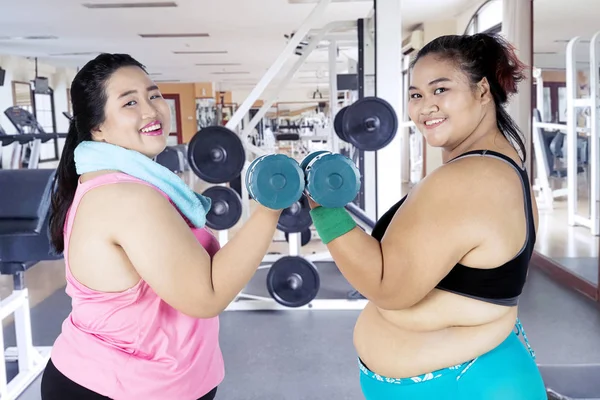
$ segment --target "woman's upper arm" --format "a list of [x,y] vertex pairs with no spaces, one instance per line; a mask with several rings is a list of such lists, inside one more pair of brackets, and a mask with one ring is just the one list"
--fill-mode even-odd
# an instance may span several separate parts
[[211,280],[211,260],[209,255],[197,240],[186,223],[175,208],[160,192],[143,184],[131,183],[122,183],[117,185],[110,185],[103,195],[103,200],[107,206],[107,215],[112,221],[111,236],[114,243],[122,248],[140,277],[166,302],[183,313],[197,317],[210,317],[219,312],[212,309],[213,299],[213,292]]

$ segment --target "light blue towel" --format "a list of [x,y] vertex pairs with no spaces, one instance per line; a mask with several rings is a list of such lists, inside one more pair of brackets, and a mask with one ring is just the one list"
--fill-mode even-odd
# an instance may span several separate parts
[[103,170],[117,170],[147,182],[162,190],[195,227],[200,228],[204,227],[206,223],[206,216],[211,206],[211,199],[192,191],[179,176],[141,153],[118,146],[102,142],[84,141],[77,146],[74,153],[77,174],[81,174]]

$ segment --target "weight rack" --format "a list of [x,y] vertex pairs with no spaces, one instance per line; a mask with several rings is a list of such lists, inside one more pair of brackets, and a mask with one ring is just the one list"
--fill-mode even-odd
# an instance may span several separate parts
[[[287,307],[276,302],[273,298],[264,296],[253,295],[246,293],[242,290],[225,310],[228,311],[291,310],[362,310],[367,304],[367,299],[321,299],[315,298],[306,305],[298,307]],[[266,269],[270,268],[272,264],[283,257],[290,256],[300,256],[301,240],[301,233],[290,233],[288,240],[288,254],[268,254],[263,259],[263,264],[258,269]],[[320,261],[334,262],[329,251],[325,251],[309,255],[302,257],[313,263]],[[359,218],[352,214],[357,224],[370,233],[372,225],[363,219]],[[248,196],[243,199],[243,203],[249,203]],[[246,186],[242,177],[242,187]],[[245,176],[244,170],[241,177]]]

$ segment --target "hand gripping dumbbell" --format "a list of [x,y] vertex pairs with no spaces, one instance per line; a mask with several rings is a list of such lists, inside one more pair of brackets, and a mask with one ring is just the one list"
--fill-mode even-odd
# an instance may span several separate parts
[[304,171],[306,192],[315,202],[324,207],[333,208],[338,207],[342,207],[351,202],[355,199],[360,189],[360,173],[354,163],[349,158],[337,153],[322,150],[311,153],[304,158],[299,167]]
[[304,192],[305,186],[304,174],[297,161],[283,154],[271,154],[256,158],[249,166],[246,173],[246,185],[249,195],[256,201],[264,206],[275,210],[286,209],[299,200]]

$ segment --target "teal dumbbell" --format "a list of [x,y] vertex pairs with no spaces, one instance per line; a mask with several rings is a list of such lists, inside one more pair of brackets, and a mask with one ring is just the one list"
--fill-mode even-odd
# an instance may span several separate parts
[[351,202],[355,199],[360,189],[360,172],[353,162],[349,158],[337,153],[332,153],[328,151],[316,151],[306,156],[302,161],[300,165],[304,172],[306,192],[317,203],[324,207],[333,208],[338,207],[342,207]]
[[284,209],[289,207],[300,199],[305,188],[304,174],[297,161],[283,154],[272,154],[259,157],[252,162],[248,168],[246,174],[246,185],[249,195],[255,200],[266,207],[277,210]]

